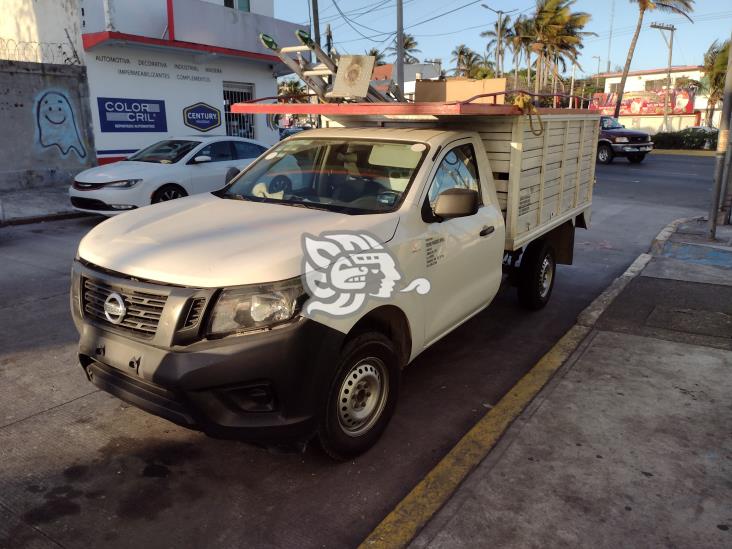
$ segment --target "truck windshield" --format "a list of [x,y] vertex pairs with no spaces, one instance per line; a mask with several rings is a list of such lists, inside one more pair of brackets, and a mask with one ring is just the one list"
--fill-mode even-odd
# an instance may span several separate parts
[[398,208],[406,193],[419,166],[427,153],[428,146],[422,143],[385,141],[300,138],[281,143],[240,175],[219,196],[227,198],[268,202],[354,214],[378,213],[392,211]]
[[601,118],[601,125],[602,129],[620,129],[625,127],[619,123],[616,118],[606,117]]
[[199,141],[177,140],[165,140],[156,143],[130,156],[125,160],[167,164],[176,163],[192,150],[196,146],[201,143]]

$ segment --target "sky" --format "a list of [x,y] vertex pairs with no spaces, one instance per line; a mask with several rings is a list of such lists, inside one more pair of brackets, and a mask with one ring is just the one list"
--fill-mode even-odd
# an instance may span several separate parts
[[[517,10],[510,15],[533,12],[535,0],[404,0],[404,31],[415,35],[421,53],[417,54],[418,59],[442,58],[445,69],[454,68],[450,52],[461,42],[478,52],[484,51],[486,40],[480,37],[480,31],[492,28],[497,16],[480,5],[486,4],[495,10]],[[659,30],[648,28],[651,22],[671,23],[677,27],[674,39],[673,65],[701,65],[704,53],[714,39],[728,39],[732,30],[732,3],[728,0],[696,0],[692,23],[682,16],[654,11],[646,14],[630,70],[652,69],[668,66],[668,50]],[[336,49],[343,54],[362,54],[371,47],[386,49],[394,39],[389,37],[396,24],[395,0],[334,0],[318,0],[323,41],[326,23],[331,23]],[[592,18],[585,30],[597,33],[598,37],[586,37],[579,61],[582,70],[577,75],[597,73],[598,60],[593,56],[600,56],[601,72],[607,69],[611,9],[614,3],[613,35],[610,53],[611,70],[624,63],[637,19],[637,6],[627,0],[577,0],[573,10],[592,13]],[[275,0],[275,17],[308,25],[310,0]],[[336,5],[352,20],[356,31],[343,20]],[[506,70],[513,66],[508,52],[505,61]]]

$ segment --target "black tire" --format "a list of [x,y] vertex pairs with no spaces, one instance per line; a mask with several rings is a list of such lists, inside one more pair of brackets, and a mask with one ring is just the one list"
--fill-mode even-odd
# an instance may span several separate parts
[[[318,436],[321,446],[327,455],[336,460],[341,461],[349,459],[365,452],[377,442],[394,412],[398,396],[400,373],[398,354],[393,343],[379,332],[367,332],[354,337],[345,345],[319,421]],[[379,395],[372,392],[378,385]],[[364,414],[361,418],[355,414]]]
[[601,164],[609,164],[612,162],[614,157],[613,153],[612,148],[609,144],[605,143],[599,143],[597,151],[597,162]]
[[633,153],[628,155],[628,159],[630,163],[632,163],[636,164],[641,163],[644,159],[646,155],[646,153]]
[[152,204],[171,200],[187,196],[187,192],[181,187],[175,184],[166,184],[155,191],[152,196]]
[[555,254],[551,246],[542,241],[534,241],[528,247],[522,257],[518,275],[518,298],[522,306],[530,310],[538,310],[544,307],[548,302],[552,293],[556,272]]

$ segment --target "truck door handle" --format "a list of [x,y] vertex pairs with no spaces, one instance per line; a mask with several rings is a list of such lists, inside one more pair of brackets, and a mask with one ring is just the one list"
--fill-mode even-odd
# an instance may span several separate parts
[[485,226],[480,232],[478,236],[483,237],[487,236],[491,234],[495,231],[495,227],[493,226]]

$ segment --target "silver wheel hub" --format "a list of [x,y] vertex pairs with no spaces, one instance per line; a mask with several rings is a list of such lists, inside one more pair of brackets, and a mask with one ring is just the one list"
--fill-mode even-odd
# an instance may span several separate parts
[[388,382],[386,376],[386,365],[379,359],[371,357],[362,360],[352,367],[342,382],[338,395],[338,417],[340,426],[344,433],[350,436],[358,436],[370,430],[380,417],[386,403],[388,392]]
[[554,274],[554,265],[549,256],[545,256],[542,262],[540,272],[540,294],[542,298],[545,298],[548,294],[551,288]]
[[607,160],[608,156],[609,156],[608,153],[607,149],[603,147],[603,148],[600,149],[599,154],[600,159],[603,161]]
[[167,201],[179,198],[181,196],[180,195],[179,191],[170,189],[164,192],[161,197],[162,201]]

